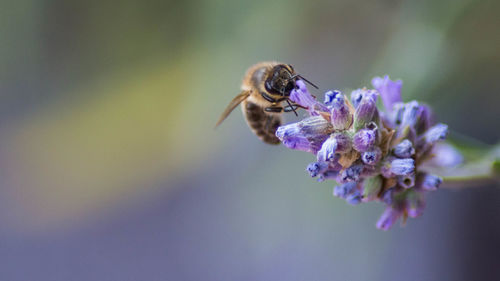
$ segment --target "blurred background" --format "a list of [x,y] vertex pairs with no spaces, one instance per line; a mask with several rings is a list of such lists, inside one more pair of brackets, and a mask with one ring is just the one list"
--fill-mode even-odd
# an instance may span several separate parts
[[334,182],[316,183],[303,169],[313,158],[309,154],[263,144],[249,131],[238,108],[216,131],[212,127],[229,101],[239,92],[241,79],[248,66],[263,60],[277,60],[293,64],[299,72],[321,87],[318,96],[328,89],[350,89],[369,85],[372,76],[388,74],[404,81],[403,99],[419,99],[433,106],[439,118],[457,133],[468,135],[488,145],[499,141],[500,67],[500,2],[467,0],[424,1],[234,1],[230,0],[142,1],[66,1],[29,0],[0,2],[0,280],[441,280],[500,280],[500,190],[495,186],[456,190],[442,189],[430,195],[424,216],[385,233],[374,228],[383,206],[377,203],[353,207],[330,195]]

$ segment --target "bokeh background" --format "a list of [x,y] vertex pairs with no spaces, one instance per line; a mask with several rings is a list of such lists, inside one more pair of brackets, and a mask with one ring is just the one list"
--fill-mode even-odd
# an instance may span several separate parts
[[331,195],[332,182],[316,183],[304,170],[312,155],[263,144],[249,131],[238,109],[217,131],[212,127],[229,100],[238,93],[243,72],[252,64],[264,60],[278,60],[293,64],[298,71],[319,85],[322,89],[350,89],[368,85],[372,76],[387,74],[404,80],[404,99],[416,98],[433,105],[440,120],[450,125],[456,133],[470,136],[487,145],[499,141],[500,69],[500,2],[467,0],[424,1],[264,1],[202,0],[115,1],[9,0],[0,2],[0,280],[430,280],[500,280],[500,189],[493,185],[460,190],[442,189],[430,195],[424,216],[385,233],[374,228],[383,207],[376,203],[353,207]]

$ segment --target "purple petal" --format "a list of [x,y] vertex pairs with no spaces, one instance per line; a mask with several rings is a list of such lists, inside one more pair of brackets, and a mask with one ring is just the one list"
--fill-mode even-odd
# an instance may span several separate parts
[[313,162],[308,165],[306,169],[310,175],[311,177],[315,177],[319,174],[323,173],[328,167],[328,163],[324,162]]
[[364,163],[368,165],[373,165],[377,164],[380,160],[382,155],[382,152],[380,148],[378,147],[374,147],[369,150],[366,151],[361,154],[361,158],[363,162]]
[[464,159],[461,153],[451,145],[446,143],[436,143],[431,152],[434,157],[424,163],[426,166],[437,167],[451,168],[456,166],[462,163]]
[[387,74],[384,78],[376,77],[372,79],[372,84],[376,90],[380,93],[385,109],[390,112],[393,108],[394,104],[402,101],[401,93],[402,81],[400,80],[394,81],[390,80],[389,76]]
[[375,145],[377,136],[377,131],[375,130],[366,129],[362,129],[355,134],[353,138],[353,146],[356,150],[360,152],[364,152],[369,150]]
[[357,185],[357,183],[355,182],[348,182],[343,184],[335,186],[333,190],[333,195],[337,197],[344,198],[346,198],[346,196],[352,193],[355,189]]
[[413,191],[413,192],[410,191],[407,196],[406,201],[406,208],[407,212],[410,217],[415,218],[423,214],[423,212],[425,208],[425,202],[423,196],[424,195],[420,192]]
[[316,111],[320,110],[321,111],[328,111],[328,108],[324,105],[318,102],[309,92],[305,84],[302,80],[297,80],[296,84],[299,89],[293,89],[290,94],[290,100],[304,107],[308,108],[309,114],[313,116],[320,115]]
[[429,191],[433,191],[437,189],[443,181],[442,178],[431,174],[427,174],[423,176],[421,180],[422,181],[421,184],[422,189]]
[[337,148],[338,144],[336,139],[332,137],[330,137],[323,143],[321,149],[318,151],[317,156],[317,160],[320,161],[325,161],[323,162],[329,161],[334,158]]
[[385,210],[382,214],[377,223],[376,226],[378,228],[385,231],[389,230],[392,226],[398,219],[401,216],[402,212],[391,207],[389,207],[385,209]]
[[400,158],[408,158],[415,154],[415,150],[413,147],[412,142],[407,139],[405,139],[395,146],[393,152],[394,150],[394,155]]

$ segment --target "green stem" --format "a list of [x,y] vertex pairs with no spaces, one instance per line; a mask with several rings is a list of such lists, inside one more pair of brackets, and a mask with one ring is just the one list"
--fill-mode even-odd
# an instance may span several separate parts
[[493,184],[500,186],[500,144],[489,148],[490,149],[479,149],[476,147],[471,147],[463,144],[455,145],[455,146],[465,157],[465,163],[453,169],[438,171],[438,174],[442,176],[444,180],[443,187],[448,187],[452,188],[461,187],[475,187]]

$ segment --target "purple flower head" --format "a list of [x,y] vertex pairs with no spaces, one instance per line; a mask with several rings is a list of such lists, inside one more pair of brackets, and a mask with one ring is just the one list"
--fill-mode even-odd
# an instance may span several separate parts
[[333,195],[337,197],[344,198],[344,199],[356,189],[356,182],[348,182],[343,184],[335,186],[333,190]]
[[[309,94],[304,83],[298,83],[298,89],[294,90],[292,100],[303,106],[307,106],[312,117],[308,117],[299,122],[282,126],[277,130],[276,136],[288,147],[313,153],[318,161],[308,165],[307,170],[312,177],[316,177],[318,181],[335,180],[339,183],[333,190],[334,195],[343,199],[353,205],[376,200],[387,207],[377,223],[378,228],[387,230],[402,216],[416,217],[422,214],[425,206],[424,193],[437,189],[442,179],[429,173],[432,169],[444,167],[445,163],[451,162],[456,163],[456,153],[447,153],[456,150],[443,148],[437,142],[446,138],[447,126],[443,124],[438,124],[432,127],[432,113],[429,107],[416,101],[403,103],[401,99],[401,81],[392,81],[387,77],[375,77],[372,82],[376,90],[360,89],[351,92],[351,102],[338,91],[328,91],[325,95],[325,105],[319,102]],[[379,93],[387,111],[379,111],[375,105]],[[437,161],[442,158],[454,161]]]
[[396,157],[403,158],[408,158],[414,155],[415,154],[415,150],[413,147],[412,142],[407,139],[405,139],[402,141],[394,147],[394,154]]
[[401,102],[402,100],[401,94],[402,82],[401,80],[394,81],[390,80],[389,76],[387,75],[382,78],[380,77],[376,77],[372,79],[372,84],[375,89],[380,93],[385,109],[389,112],[393,110],[393,105],[397,102]]
[[376,226],[378,228],[385,231],[389,230],[392,226],[399,218],[402,214],[403,213],[399,210],[395,209],[391,207],[388,207],[382,214],[377,223]]

